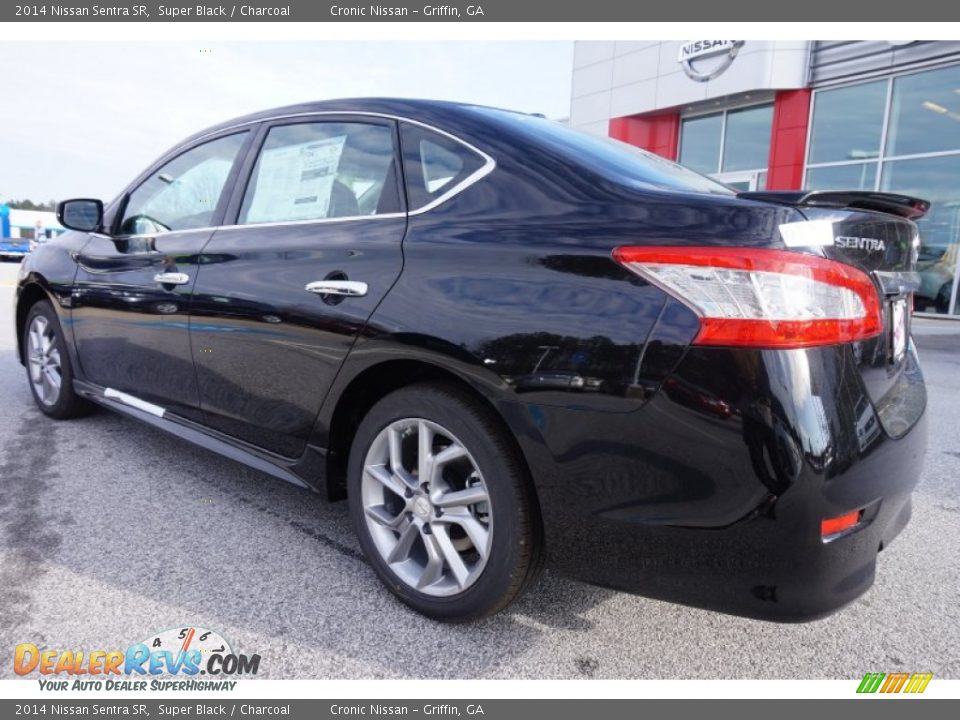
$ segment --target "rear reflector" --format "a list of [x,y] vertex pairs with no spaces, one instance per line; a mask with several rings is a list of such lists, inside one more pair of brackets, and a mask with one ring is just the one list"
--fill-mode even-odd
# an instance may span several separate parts
[[870,277],[854,267],[804,253],[767,249],[695,247],[619,247],[612,252],[615,260],[683,302],[701,317],[701,329],[693,344],[777,348],[798,348],[862,340],[880,334],[882,325],[879,295]]
[[822,520],[821,525],[821,537],[825,539],[845,532],[853,528],[859,524],[863,514],[863,510],[857,510],[832,518]]

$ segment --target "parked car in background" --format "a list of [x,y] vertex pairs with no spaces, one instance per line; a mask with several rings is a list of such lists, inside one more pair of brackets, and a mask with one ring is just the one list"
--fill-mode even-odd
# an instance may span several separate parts
[[925,388],[908,329],[917,258],[916,225],[928,203],[899,195],[857,192],[739,192],[661,158],[530,115],[477,106],[414,100],[343,100],[286,107],[232,120],[194,135],[161,157],[110,203],[78,198],[60,204],[58,218],[73,231],[40,247],[24,262],[17,297],[18,348],[36,404],[50,418],[71,418],[98,404],[349,505],[354,529],[373,570],[392,593],[417,611],[441,620],[469,621],[501,610],[533,583],[543,562],[587,582],[722,611],[780,621],[810,620],[830,613],[863,594],[873,582],[877,556],[906,524],[925,449]]
[[0,258],[5,259],[22,259],[30,250],[30,241],[25,239],[17,238],[0,238]]
[[26,209],[0,204],[0,225],[3,229],[0,233],[0,258],[21,259],[49,238],[63,233],[65,229],[58,223],[54,212],[38,209]]
[[953,270],[956,264],[956,249],[948,248],[945,252],[939,253],[940,248],[926,248],[918,264],[921,280],[921,285],[916,292],[915,301],[915,309],[920,312],[948,313],[953,283]]

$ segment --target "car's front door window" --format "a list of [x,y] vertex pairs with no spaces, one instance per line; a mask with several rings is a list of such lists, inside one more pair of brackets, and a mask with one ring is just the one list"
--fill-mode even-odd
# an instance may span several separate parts
[[120,235],[138,235],[203,228],[211,225],[227,179],[245,140],[246,133],[238,133],[202,144],[178,156],[157,170],[130,195],[119,230]]

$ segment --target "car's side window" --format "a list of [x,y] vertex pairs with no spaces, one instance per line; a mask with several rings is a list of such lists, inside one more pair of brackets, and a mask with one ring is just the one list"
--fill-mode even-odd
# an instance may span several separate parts
[[134,235],[187,230],[210,226],[231,170],[244,143],[247,132],[242,132],[213,140],[186,151],[161,167],[131,193],[126,205],[119,229],[120,235]]
[[484,166],[486,159],[462,143],[446,136],[409,123],[401,123],[401,133],[409,210],[419,209],[444,196]]
[[396,176],[393,131],[388,125],[367,123],[325,121],[274,126],[268,133],[246,189],[237,224],[292,222],[380,215],[400,211],[400,204]]

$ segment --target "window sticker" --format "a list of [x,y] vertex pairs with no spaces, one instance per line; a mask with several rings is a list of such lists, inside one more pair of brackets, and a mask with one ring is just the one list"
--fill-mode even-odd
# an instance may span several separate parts
[[257,223],[321,219],[327,217],[335,178],[346,140],[346,134],[333,138],[266,150],[261,154],[256,189],[246,219],[246,223]]

